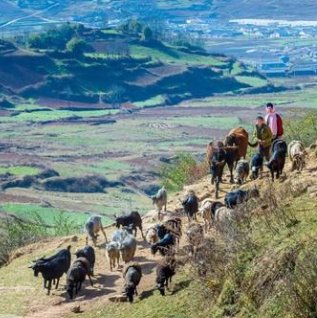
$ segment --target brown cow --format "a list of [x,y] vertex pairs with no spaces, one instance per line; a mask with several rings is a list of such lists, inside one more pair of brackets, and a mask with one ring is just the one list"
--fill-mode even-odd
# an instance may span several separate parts
[[225,145],[224,150],[226,151],[227,155],[227,162],[230,172],[230,182],[234,184],[233,175],[233,168],[237,166],[238,161],[242,158],[245,159],[246,157],[248,145],[248,138],[249,136],[247,131],[242,127],[238,127],[230,131],[225,140]]
[[242,127],[238,127],[230,131],[226,138],[225,143],[225,147],[232,146],[233,146],[237,147],[236,156],[236,162],[240,160],[241,158],[245,159],[246,157],[247,152],[249,135],[247,131]]

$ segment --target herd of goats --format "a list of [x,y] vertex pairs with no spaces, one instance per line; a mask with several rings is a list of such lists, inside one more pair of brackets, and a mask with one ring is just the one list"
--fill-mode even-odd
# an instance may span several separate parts
[[[144,235],[142,225],[142,219],[139,213],[135,211],[127,215],[116,217],[116,229],[109,243],[100,216],[92,215],[85,224],[86,240],[86,247],[76,251],[76,259],[71,265],[71,256],[70,247],[61,250],[51,257],[38,259],[30,266],[36,277],[41,273],[44,280],[44,287],[49,295],[53,284],[58,288],[60,278],[65,274],[67,275],[66,290],[71,300],[80,291],[82,284],[88,275],[91,286],[93,283],[91,277],[94,277],[95,253],[94,248],[88,244],[90,239],[95,247],[96,246],[99,233],[103,233],[106,243],[105,248],[111,271],[114,267],[118,268],[121,260],[125,263],[123,270],[124,285],[123,293],[128,301],[132,302],[142,277],[142,266],[138,263],[133,261],[137,247],[137,228],[141,231],[142,239],[148,242],[153,255],[159,252],[163,258],[158,262],[156,269],[156,285],[161,295],[165,295],[165,288],[168,288],[176,269],[175,251],[177,251],[182,233],[182,219],[174,215],[162,214],[163,209],[167,211],[167,191],[163,186],[152,199],[158,210],[158,223],[148,229]],[[204,236],[211,227],[213,222],[218,223],[233,219],[238,206],[253,198],[259,197],[259,191],[256,187],[248,190],[239,189],[227,193],[223,203],[209,199],[203,200],[199,208],[199,200],[194,191],[189,190],[181,202],[184,213],[188,219],[188,226],[185,233],[185,237],[194,254],[196,248],[203,244],[205,238]],[[222,181],[224,166],[228,165],[231,183],[243,184],[251,171],[251,179],[262,177],[263,165],[263,157],[258,153],[253,156],[250,163],[245,159],[248,145],[248,134],[241,126],[229,133],[224,144],[219,141],[216,146],[211,142],[207,147],[207,161],[210,167],[211,181],[215,186],[215,195],[218,199],[219,185]],[[272,180],[279,177],[283,171],[287,153],[292,163],[292,169],[302,170],[305,163],[305,146],[299,141],[292,141],[287,148],[285,141],[279,139],[273,142],[271,150],[271,156],[267,166],[271,173]],[[197,222],[197,212],[203,217],[204,226]],[[235,165],[235,178],[232,172]]]

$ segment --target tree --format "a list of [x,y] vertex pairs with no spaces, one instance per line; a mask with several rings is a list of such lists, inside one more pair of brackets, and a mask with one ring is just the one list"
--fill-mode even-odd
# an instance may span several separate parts
[[143,40],[147,41],[152,40],[153,36],[153,33],[150,27],[149,26],[145,26],[143,30],[142,37]]
[[115,85],[110,88],[110,92],[108,94],[110,100],[113,108],[120,108],[122,103],[124,99],[125,90],[124,88],[120,86]]
[[125,23],[119,26],[119,31],[120,29],[123,33],[133,35],[138,35],[142,33],[144,25],[140,22],[136,20],[132,19],[130,19]]
[[67,42],[71,40],[71,39],[75,34],[75,28],[68,24],[66,24],[56,29],[51,29],[42,34],[31,35],[28,41],[29,48],[42,49],[54,49],[61,50],[65,49]]
[[77,57],[81,57],[85,52],[90,52],[93,50],[91,46],[87,44],[84,40],[76,38],[72,38],[67,44],[66,47],[68,51],[72,52],[73,55]]

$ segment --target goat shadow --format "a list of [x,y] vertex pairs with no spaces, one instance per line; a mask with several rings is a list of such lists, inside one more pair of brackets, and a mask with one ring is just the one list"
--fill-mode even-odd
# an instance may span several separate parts
[[118,292],[114,289],[111,289],[103,287],[101,288],[97,288],[93,286],[91,287],[89,283],[85,282],[77,295],[74,295],[74,299],[70,299],[67,292],[65,291],[61,294],[59,295],[64,298],[64,303],[76,301],[89,300],[93,299],[97,297],[99,297]]
[[94,278],[92,278],[94,284],[99,284],[103,286],[112,287],[116,286],[116,281],[121,278],[121,276],[116,274],[108,274],[106,275],[102,274],[98,274],[97,276],[96,274]]
[[185,281],[180,281],[182,282],[177,283],[173,286],[172,287],[171,295],[174,295],[186,288],[191,284],[191,281],[189,280],[183,280]]
[[143,256],[139,256],[134,258],[134,261],[142,263],[142,272],[144,275],[148,275],[148,274],[152,273],[152,272],[156,266],[156,263],[152,260],[150,260]]
[[153,289],[155,288],[149,290],[143,291],[142,292],[139,296],[139,300],[141,301],[150,297],[153,296],[156,289]]
[[137,242],[138,247],[141,246],[141,249],[146,249],[151,247],[151,244],[143,240]]

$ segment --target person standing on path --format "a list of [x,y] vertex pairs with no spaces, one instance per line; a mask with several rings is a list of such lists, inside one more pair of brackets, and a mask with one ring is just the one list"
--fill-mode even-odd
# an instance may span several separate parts
[[249,143],[250,147],[254,147],[258,146],[258,151],[268,162],[270,158],[270,150],[272,142],[273,136],[273,135],[270,128],[265,124],[265,120],[262,116],[258,116],[256,119],[256,124],[255,129],[253,133],[253,140],[255,141],[253,144]]
[[270,128],[273,136],[273,141],[282,137],[283,135],[283,124],[281,116],[277,113],[276,114],[276,110],[273,104],[272,103],[268,103],[266,106],[266,112],[265,121],[266,125]]

